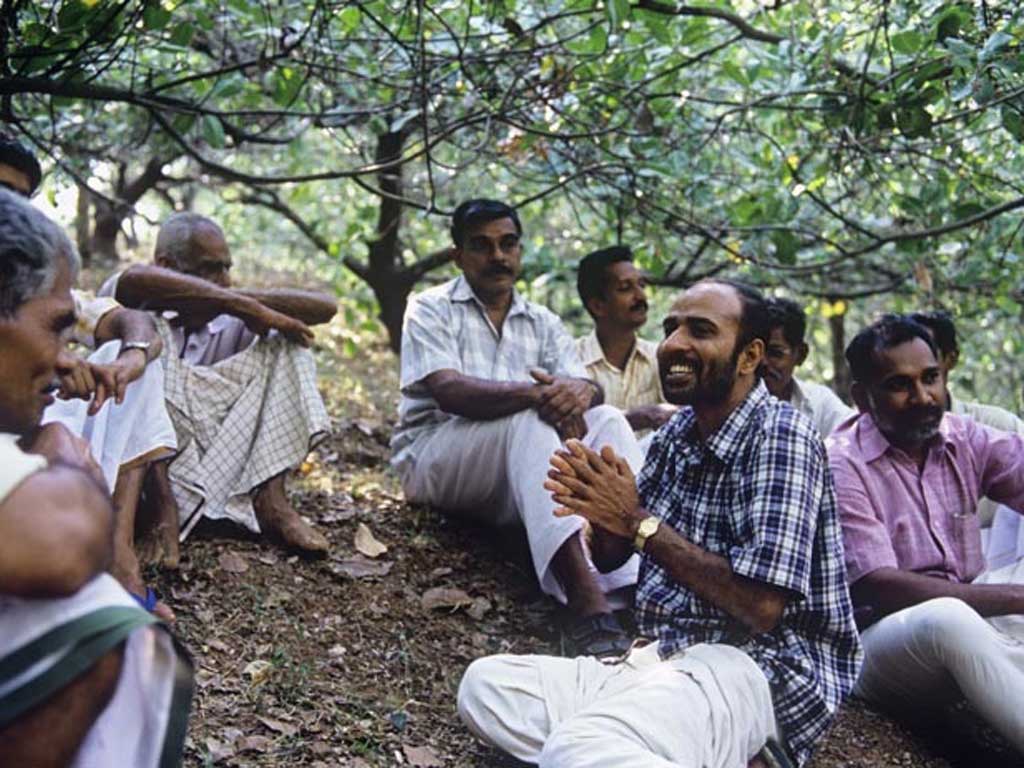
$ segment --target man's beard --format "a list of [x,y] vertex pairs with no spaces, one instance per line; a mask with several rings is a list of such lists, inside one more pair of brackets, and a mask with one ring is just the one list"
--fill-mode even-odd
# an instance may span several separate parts
[[709,365],[705,373],[704,365],[699,360],[695,360],[694,383],[692,389],[677,401],[671,401],[678,405],[703,406],[716,406],[722,404],[730,397],[736,377],[740,350],[738,342],[734,348],[727,363],[721,364],[714,362]]

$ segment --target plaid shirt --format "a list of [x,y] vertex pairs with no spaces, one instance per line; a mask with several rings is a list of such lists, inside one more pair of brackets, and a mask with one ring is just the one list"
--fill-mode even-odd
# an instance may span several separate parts
[[587,374],[579,359],[574,342],[557,315],[542,306],[525,300],[518,292],[514,292],[511,306],[499,335],[465,278],[459,277],[410,298],[404,317],[401,356],[399,423],[392,438],[393,465],[400,466],[410,459],[414,442],[453,416],[441,410],[422,381],[438,370],[451,369],[468,376],[499,382],[532,382],[529,369],[540,368],[555,376],[585,378]]
[[636,601],[638,622],[643,635],[657,637],[663,658],[698,642],[731,644],[748,654],[763,671],[771,687],[776,717],[792,756],[801,764],[806,761],[856,677],[860,651],[846,579],[834,488],[821,438],[812,423],[789,405],[772,398],[760,382],[707,441],[700,441],[692,408],[684,408],[656,434],[638,481],[642,505],[693,543],[728,560],[735,573],[785,589],[793,594],[776,629],[757,635],[710,602],[677,583],[649,557],[642,557]]

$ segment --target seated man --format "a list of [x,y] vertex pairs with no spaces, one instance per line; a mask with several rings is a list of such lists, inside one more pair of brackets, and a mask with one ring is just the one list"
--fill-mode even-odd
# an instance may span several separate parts
[[855,679],[860,651],[843,567],[834,492],[821,439],[807,418],[770,396],[758,377],[767,332],[764,300],[757,291],[739,284],[712,280],[698,283],[679,296],[664,323],[665,337],[658,350],[660,375],[667,400],[685,407],[656,434],[638,481],[627,464],[608,447],[597,453],[574,441],[555,455],[547,487],[560,507],[556,514],[582,515],[594,525],[593,559],[602,568],[614,567],[636,549],[642,558],[636,601],[639,629],[656,642],[636,648],[616,664],[533,656],[496,656],[473,662],[459,687],[459,715],[476,734],[520,759],[545,767],[590,766],[645,768],[680,766],[734,767],[764,763],[756,757],[767,744],[774,757],[806,762]]
[[[173,429],[163,403],[163,378],[159,358],[161,343],[151,319],[141,312],[125,309],[109,298],[95,299],[80,291],[72,290],[76,319],[72,334],[76,342],[88,347],[104,345],[85,361],[67,352],[58,397],[63,398],[46,409],[42,423],[59,422],[86,439],[93,457],[98,461],[115,506],[114,561],[110,572],[147,608],[166,620],[173,620],[174,614],[144,585],[134,547],[135,519],[143,478],[148,463],[174,452],[176,445]],[[18,142],[0,137],[0,182],[27,198],[34,194],[41,178],[41,169],[34,155]],[[168,527],[160,520],[157,527],[165,540]]]
[[328,431],[331,423],[316,387],[315,363],[308,348],[313,336],[307,324],[327,323],[336,311],[336,300],[325,294],[294,290],[257,291],[230,287],[231,255],[221,229],[212,221],[193,212],[170,215],[158,231],[154,266],[138,265],[110,278],[100,290],[126,306],[164,313],[156,319],[164,344],[163,358],[167,406],[178,437],[180,452],[165,471],[179,510],[182,540],[201,518],[229,519],[253,531],[270,534],[286,546],[310,554],[323,554],[329,546],[324,536],[309,526],[288,503],[284,478]]
[[626,246],[613,246],[589,254],[580,261],[577,276],[577,287],[582,304],[593,319],[595,328],[590,334],[577,340],[577,350],[590,378],[603,387],[604,402],[622,410],[639,438],[644,438],[667,421],[676,409],[665,403],[658,375],[655,343],[638,337],[637,332],[647,320],[646,279],[634,265],[631,250]]
[[411,298],[406,312],[402,337],[400,422],[392,439],[393,460],[408,499],[463,513],[499,526],[521,522],[525,528],[536,574],[543,591],[567,605],[574,619],[567,633],[571,642],[584,651],[602,654],[621,652],[630,642],[613,615],[606,594],[635,584],[636,559],[605,575],[598,575],[586,555],[582,517],[554,519],[552,502],[543,489],[548,458],[566,437],[582,438],[590,445],[613,445],[635,468],[643,461],[631,429],[617,409],[601,405],[601,388],[586,379],[571,338],[557,317],[545,308],[527,301],[514,289],[521,258],[521,227],[516,211],[501,202],[471,199],[456,208],[451,225],[455,261],[463,275]]
[[837,490],[851,591],[862,624],[865,664],[855,690],[874,704],[922,720],[961,695],[1016,748],[1024,751],[1024,641],[1024,568],[1020,562],[997,572],[985,572],[976,509],[982,495],[1024,512],[1024,441],[1020,436],[995,431],[944,410],[944,381],[932,338],[924,328],[905,317],[889,315],[861,331],[845,350],[854,380],[852,392],[861,414],[843,425],[829,439],[829,454]]
[[[970,418],[987,427],[1024,436],[1024,421],[1012,413],[998,406],[966,401],[953,397],[949,384],[950,374],[959,361],[960,354],[955,325],[948,312],[938,311],[912,313],[911,318],[928,330],[936,346],[945,387],[945,408],[955,414]],[[1004,566],[1024,557],[1024,518],[1008,507],[999,505],[986,498],[979,502],[977,513],[982,530],[984,550],[987,567],[991,570]]]
[[92,461],[86,444],[60,425],[38,426],[44,407],[53,400],[57,375],[68,370],[62,336],[75,320],[70,288],[78,269],[78,256],[63,232],[36,209],[4,190],[0,190],[0,353],[4,373],[0,377],[0,670],[0,762],[14,766],[137,766],[180,765],[191,693],[191,664],[152,615],[140,609],[113,577],[103,573],[111,561],[113,512],[99,467]]
[[765,354],[764,381],[770,393],[779,399],[788,402],[813,421],[824,439],[843,421],[853,416],[856,412],[845,404],[829,387],[796,378],[793,371],[805,361],[809,350],[805,341],[806,317],[802,308],[794,301],[783,298],[772,298],[768,300],[771,321],[771,329]]

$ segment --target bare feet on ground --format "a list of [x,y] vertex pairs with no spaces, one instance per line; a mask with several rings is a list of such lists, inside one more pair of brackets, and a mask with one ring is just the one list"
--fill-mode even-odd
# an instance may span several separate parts
[[288,548],[312,555],[321,555],[327,552],[329,544],[326,538],[303,520],[289,503],[284,489],[284,478],[282,473],[261,486],[253,496],[253,503],[256,516],[263,533],[278,540]]
[[[110,572],[121,584],[127,591],[144,599],[146,595],[146,586],[142,578],[137,556],[131,548],[119,545],[115,547],[114,559],[111,565]],[[158,601],[152,613],[164,622],[171,623],[175,621],[175,613],[162,601]]]

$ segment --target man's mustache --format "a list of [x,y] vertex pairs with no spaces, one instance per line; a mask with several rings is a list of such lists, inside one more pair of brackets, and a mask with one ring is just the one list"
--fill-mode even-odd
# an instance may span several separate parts
[[499,264],[488,267],[483,274],[490,276],[506,275],[510,276],[514,276],[514,271],[506,265]]

